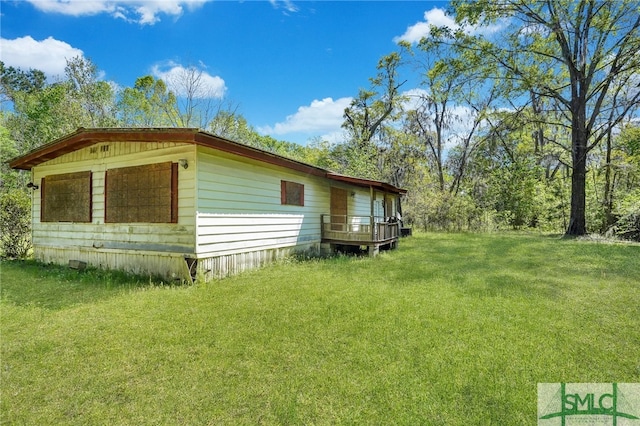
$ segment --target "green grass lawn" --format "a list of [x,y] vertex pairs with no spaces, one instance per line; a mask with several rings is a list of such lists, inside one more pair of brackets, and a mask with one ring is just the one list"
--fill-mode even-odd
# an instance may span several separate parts
[[3,262],[1,280],[1,424],[216,424],[373,424],[512,425],[536,424],[537,382],[640,382],[640,246],[607,244],[518,234],[421,234],[401,241],[400,248],[373,259],[345,257],[301,262],[289,261],[221,281],[191,286],[164,286],[109,273],[75,271],[28,262]]

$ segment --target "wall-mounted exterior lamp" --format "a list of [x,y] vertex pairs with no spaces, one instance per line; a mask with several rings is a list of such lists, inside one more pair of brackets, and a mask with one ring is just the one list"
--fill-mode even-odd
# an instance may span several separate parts
[[35,191],[36,190],[40,187],[32,182],[30,182],[26,185],[28,189],[29,188],[30,188]]
[[178,162],[180,166],[184,168],[185,169],[187,169],[189,165],[187,159],[180,159]]

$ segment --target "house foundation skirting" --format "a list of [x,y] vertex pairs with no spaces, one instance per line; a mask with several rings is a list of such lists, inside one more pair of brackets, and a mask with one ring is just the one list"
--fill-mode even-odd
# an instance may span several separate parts
[[318,253],[320,250],[320,243],[310,243],[311,244],[261,250],[257,251],[230,254],[207,257],[199,257],[196,259],[187,259],[186,262],[192,272],[192,278],[195,280],[199,278],[208,281],[228,277],[249,270],[259,268],[276,261],[299,253],[308,252]]
[[103,269],[120,270],[134,274],[158,277],[170,281],[188,279],[188,270],[185,264],[183,253],[166,253],[151,251],[117,250],[79,247],[66,247],[34,246],[34,255],[35,259],[44,263],[50,263],[68,266],[70,261],[86,262],[87,266]]

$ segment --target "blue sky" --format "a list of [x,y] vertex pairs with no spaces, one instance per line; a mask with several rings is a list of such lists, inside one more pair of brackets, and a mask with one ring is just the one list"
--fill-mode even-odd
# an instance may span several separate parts
[[170,0],[0,0],[0,58],[7,66],[42,69],[52,79],[64,73],[65,59],[80,55],[91,59],[98,67],[104,79],[114,82],[121,87],[133,86],[137,77],[150,74],[162,78],[181,68],[195,66],[202,70],[213,93],[238,106],[238,111],[259,131],[279,139],[302,143],[315,136],[339,141],[343,110],[359,89],[368,87],[370,77],[375,76],[377,60],[394,51],[398,40],[416,41],[427,31],[429,23],[442,24],[450,22],[443,12],[447,1],[264,1]]

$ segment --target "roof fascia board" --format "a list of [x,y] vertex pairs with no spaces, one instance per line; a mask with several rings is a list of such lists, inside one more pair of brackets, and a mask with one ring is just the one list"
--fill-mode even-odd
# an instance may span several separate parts
[[76,132],[55,140],[9,162],[10,167],[16,169],[29,170],[33,167],[64,154],[95,144],[109,142],[169,142],[190,143],[218,150],[262,162],[298,171],[307,174],[364,187],[372,187],[389,192],[403,194],[408,191],[383,182],[353,177],[334,173],[327,170],[220,137],[198,129],[191,128],[79,128]]
[[328,172],[326,170],[290,159],[262,150],[232,141],[204,132],[200,132],[195,135],[194,142],[198,145],[215,149],[258,161],[291,169],[310,175],[325,177]]
[[384,182],[365,179],[348,176],[334,173],[328,172],[326,177],[333,180],[348,183],[359,186],[366,187],[372,187],[383,191],[401,194],[407,193],[407,189],[398,188],[392,185],[388,184]]
[[76,132],[55,140],[31,151],[23,156],[10,160],[9,164],[11,168],[29,170],[33,167],[62,155],[99,143],[112,142],[161,142],[174,141],[193,142],[195,129],[146,129],[147,131],[117,128],[111,129],[89,129],[79,128]]

